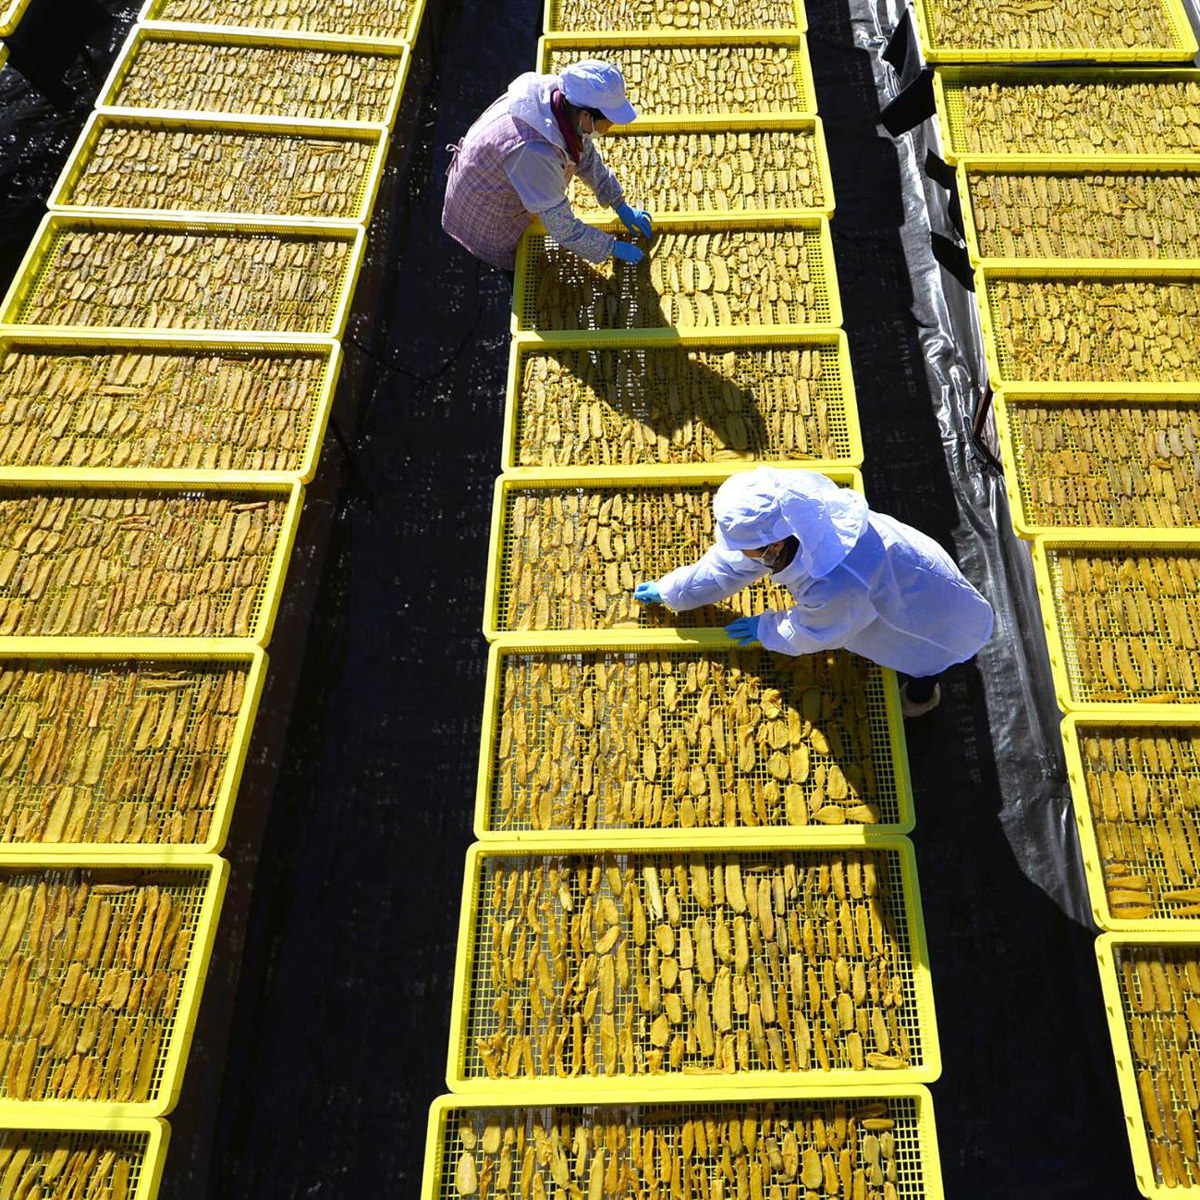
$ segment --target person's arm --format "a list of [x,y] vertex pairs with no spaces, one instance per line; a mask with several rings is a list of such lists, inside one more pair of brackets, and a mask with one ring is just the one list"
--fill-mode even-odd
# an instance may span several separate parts
[[697,562],[676,569],[658,580],[656,585],[665,604],[674,611],[685,611],[722,601],[769,573],[766,566],[738,552],[732,552],[713,547]]
[[600,263],[612,255],[615,238],[609,233],[579,221],[566,198],[564,173],[561,156],[550,145],[533,143],[520,146],[504,159],[505,170],[525,209],[540,217],[549,235],[562,247],[593,263]]
[[584,137],[583,142],[583,150],[577,168],[577,175],[587,183],[594,193],[598,202],[603,206],[615,209],[623,202],[624,197],[622,188],[614,173],[605,164],[591,137]]
[[857,633],[870,624],[878,616],[866,588],[849,574],[836,572],[832,575],[812,582],[794,606],[786,610],[765,612],[760,616],[757,632],[758,641],[768,650],[795,656],[842,647]]

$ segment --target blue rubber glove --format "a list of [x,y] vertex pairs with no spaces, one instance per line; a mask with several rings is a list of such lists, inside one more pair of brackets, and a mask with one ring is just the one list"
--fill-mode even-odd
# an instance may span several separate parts
[[615,211],[620,219],[631,233],[649,238],[653,237],[653,229],[651,219],[648,213],[644,210],[632,208],[629,204],[623,202]]
[[739,617],[724,628],[729,637],[740,645],[746,646],[758,641],[758,627],[760,618],[756,616]]
[[633,598],[644,604],[663,604],[663,599],[657,586],[653,583],[639,583],[635,589]]
[[641,262],[644,256],[643,251],[631,243],[615,240],[613,250],[613,257],[625,262],[633,264]]

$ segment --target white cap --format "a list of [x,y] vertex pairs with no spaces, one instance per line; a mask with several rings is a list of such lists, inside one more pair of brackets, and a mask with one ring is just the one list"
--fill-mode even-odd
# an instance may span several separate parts
[[626,97],[625,83],[621,71],[614,65],[598,60],[583,60],[569,66],[562,71],[561,77],[563,94],[570,103],[579,108],[597,109],[608,119],[617,124],[628,124],[636,119],[637,113]]

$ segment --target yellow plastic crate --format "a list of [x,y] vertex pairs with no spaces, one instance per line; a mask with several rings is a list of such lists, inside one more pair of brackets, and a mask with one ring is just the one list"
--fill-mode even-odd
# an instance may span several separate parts
[[731,4],[701,0],[695,5],[686,0],[626,0],[609,5],[595,0],[546,0],[544,10],[544,32],[601,33],[646,32],[668,37],[690,32],[709,32],[715,30],[807,30],[807,17],[803,0],[735,0]]
[[97,107],[124,112],[203,116],[220,114],[282,119],[294,124],[330,122],[382,124],[390,130],[394,125],[411,60],[409,47],[391,45],[353,46],[341,42],[314,38],[280,40],[268,34],[252,35],[220,28],[172,26],[164,29],[135,25],[101,90]]
[[1200,380],[1200,263],[1130,261],[1110,263],[1088,260],[1058,262],[995,260],[977,270],[977,293],[982,333],[992,387],[1005,388],[1046,383],[1185,383]]
[[1200,652],[1195,631],[1200,624],[1195,607],[1200,593],[1200,537],[1185,532],[1087,530],[1038,538],[1034,545],[1034,568],[1059,703],[1065,711],[1109,704],[1191,704],[1200,702]]
[[7,47],[0,42],[0,71],[2,71],[7,61],[9,54]]
[[[1158,933],[1106,934],[1096,940],[1096,953],[1138,1189],[1153,1200],[1195,1196],[1198,1185],[1196,1162],[1183,1149],[1191,1140],[1179,1122],[1194,1130],[1197,1032],[1185,1010],[1197,1004],[1196,986],[1200,945],[1193,936]],[[1142,1092],[1153,1106],[1153,1117],[1143,1108]],[[1186,1076],[1180,1064],[1187,1062]]]
[[994,410],[1014,528],[1020,536],[1030,538],[1064,529],[1090,527],[1171,528],[1200,525],[1194,479],[1200,456],[1200,386],[1094,384],[1085,386],[1044,385],[1034,390],[1007,390],[994,393]]
[[313,124],[219,116],[198,119],[141,113],[122,114],[92,113],[46,204],[51,210],[141,216],[182,213],[202,219],[235,219],[246,215],[257,219],[320,223],[369,222],[386,159],[389,137],[385,126]]
[[[951,63],[1056,64],[1106,62],[1153,64],[1191,61],[1197,53],[1197,42],[1181,0],[1145,0],[1135,6],[1134,0],[1100,12],[1111,19],[1103,24],[1093,19],[1097,9],[1077,3],[1067,12],[1062,4],[1048,2],[1035,8],[981,0],[914,0],[918,37],[926,61],[936,64]],[[1130,23],[1139,14],[1152,26],[1137,33]],[[957,37],[947,24],[952,16],[961,27]]]
[[1200,104],[1200,73],[1190,68],[1155,70],[1105,68],[1056,70],[1051,74],[1040,68],[968,67],[940,67],[934,74],[934,93],[945,157],[952,164],[969,154],[1015,161],[1060,155],[1090,156],[1097,164],[1109,155],[1125,159],[1145,157],[1189,162],[1200,147],[1200,112],[1189,118],[1189,108]]
[[1194,813],[1200,794],[1200,714],[1180,717],[1178,709],[1138,706],[1137,710],[1121,709],[1069,716],[1063,723],[1062,733],[1092,910],[1098,924],[1104,929],[1142,932],[1200,930],[1200,836]]
[[[750,216],[658,217],[653,242],[641,264],[631,265],[611,258],[597,266],[558,246],[545,233],[527,232],[518,247],[513,298],[513,332],[655,330],[746,328],[756,330],[795,325],[838,326],[843,320],[828,222],[825,218]],[[742,274],[742,296],[733,291],[739,276],[728,253],[749,256],[753,279]],[[672,282],[677,269],[681,286]],[[710,244],[720,237],[719,250]]]
[[[157,866],[134,859],[88,864],[43,853],[20,861],[12,857],[0,865],[0,902],[9,914],[1,946],[7,974],[22,980],[31,964],[46,972],[28,987],[56,998],[61,1037],[42,1037],[50,1009],[38,1007],[28,1030],[8,1034],[6,1068],[0,1080],[0,1120],[20,1121],[24,1112],[53,1120],[61,1113],[81,1118],[165,1116],[178,1097],[227,879],[228,863],[215,857],[178,855]],[[77,933],[70,922],[58,933],[45,925],[64,902],[81,903],[86,886],[87,898]],[[94,922],[87,960],[79,960],[88,922]],[[97,951],[95,934],[105,924],[109,941]],[[154,924],[146,929],[145,916],[153,901]],[[76,1049],[94,1036],[94,1052]],[[107,1042],[107,1059],[99,1055]]]
[[154,859],[185,852],[218,852],[225,843],[263,684],[266,656],[243,642],[207,642],[181,651],[179,640],[6,639],[0,649],[0,859],[40,850],[60,857],[83,856],[90,861]]
[[610,347],[598,346],[595,337],[515,337],[511,346],[502,464],[504,471],[520,467],[612,469],[753,459],[811,465],[861,465],[863,450],[850,358],[844,332],[800,329],[765,333],[688,331],[666,345],[655,331]]
[[[778,839],[781,833],[844,842],[851,837],[907,833],[915,823],[895,674],[845,651],[791,658],[734,646],[723,632],[632,634],[623,639],[559,634],[550,639],[505,638],[492,645],[489,657],[475,823],[478,838],[585,840],[589,849],[604,837],[680,838],[725,845],[734,830],[739,840]],[[758,727],[748,739],[736,734],[741,725]],[[659,726],[640,738],[651,718]],[[644,700],[652,717],[637,708]]]
[[[833,216],[834,194],[823,124],[819,118],[778,119],[724,116],[640,119],[634,124],[616,127],[602,141],[602,157],[637,203],[654,214],[799,213]],[[591,216],[605,212],[589,186],[577,179],[569,192],[575,212]]]
[[[941,1072],[927,956],[912,847],[902,838],[865,847],[796,847],[793,843],[732,849],[615,845],[584,854],[568,843],[474,845],[468,853],[458,950],[447,1077],[451,1091],[518,1098],[600,1101],[614,1084],[651,1094],[684,1083],[698,1091],[743,1086],[871,1086],[870,1081],[928,1082]],[[837,917],[826,921],[824,895],[833,896]],[[812,921],[806,950],[800,922]],[[695,966],[687,968],[687,932]],[[832,958],[843,960],[840,984]]]
[[[313,226],[302,223],[206,221],[191,217],[70,216],[51,212],[43,220],[0,307],[0,323],[45,328],[82,326],[109,332],[163,328],[199,334],[278,335],[340,337],[347,319],[365,246],[365,228],[355,224]],[[307,280],[309,297],[286,302],[296,311],[278,310],[283,298],[269,295],[272,276],[282,272],[275,259],[285,246],[296,256],[287,290],[294,294]],[[202,273],[223,262],[233,263],[235,247],[241,258],[238,275],[199,283],[178,278],[181,266]],[[63,263],[69,253],[79,258],[86,271]],[[103,253],[114,256],[109,263],[89,261]],[[161,296],[151,295],[151,287],[171,289]],[[255,310],[242,316],[241,307]]]
[[960,160],[957,172],[966,239],[973,265],[992,259],[1200,259],[1200,227],[1195,219],[1200,201],[1200,159],[1186,164],[1128,159],[1059,158],[1016,162],[1010,159],[979,160],[971,157]]
[[[601,1104],[584,1100],[573,1108],[558,1104],[549,1094],[537,1102],[538,1108],[515,1108],[501,1099],[440,1097],[431,1107],[421,1200],[460,1200],[459,1172],[468,1180],[472,1167],[481,1186],[485,1176],[495,1182],[504,1170],[505,1151],[495,1152],[490,1144],[507,1130],[530,1146],[556,1133],[565,1152],[574,1145],[574,1130],[582,1128],[593,1146],[604,1149],[604,1169],[616,1160],[618,1171],[631,1178],[630,1196],[651,1194],[639,1161],[638,1138],[651,1134],[675,1161],[684,1152],[694,1175],[693,1194],[719,1194],[726,1175],[720,1152],[728,1144],[734,1176],[746,1177],[760,1165],[739,1134],[742,1120],[751,1120],[759,1131],[770,1129],[776,1149],[795,1138],[801,1170],[813,1159],[803,1151],[836,1155],[841,1196],[865,1195],[872,1176],[894,1184],[896,1200],[940,1200],[943,1196],[932,1101],[926,1088],[880,1085],[872,1088],[823,1092],[797,1088],[769,1090],[748,1088],[698,1101],[691,1089],[678,1088],[647,1103],[639,1089],[628,1089],[621,1100],[606,1090]],[[795,1188],[799,1173],[795,1166],[772,1159],[762,1162],[764,1191]],[[536,1163],[548,1197],[555,1189],[552,1160]],[[835,1136],[832,1145],[814,1139],[811,1122],[818,1116]],[[849,1150],[848,1183],[841,1169],[841,1149]],[[706,1131],[716,1131],[720,1144],[708,1144]],[[520,1169],[510,1149],[507,1158],[514,1168]],[[858,1123],[872,1120],[875,1133]],[[872,1159],[879,1164],[879,1176],[871,1170]],[[847,1125],[845,1142],[837,1132]],[[879,1154],[881,1141],[889,1153]]]
[[[11,0],[0,11],[0,38],[8,37],[15,31],[31,0]],[[0,66],[4,65],[2,59],[7,57],[7,50],[5,49],[3,58],[0,58]]]
[[[754,584],[724,603],[679,613],[631,599],[637,582],[651,581],[703,554],[713,543],[712,497],[722,481],[744,466],[725,470],[704,465],[697,470],[659,469],[638,474],[600,475],[592,471],[526,472],[499,477],[495,485],[483,630],[489,640],[503,633],[542,633],[563,631],[689,628],[728,624],[735,616],[758,613],[769,607],[792,607],[788,590],[766,580]],[[599,534],[600,510],[608,521],[619,496],[621,506],[637,505],[632,520],[622,516],[625,546],[616,545],[619,529],[606,553]],[[822,472],[840,484],[862,491],[860,473],[848,468]],[[563,504],[580,509],[578,514],[558,515]],[[543,510],[551,533],[543,535],[540,528]],[[558,541],[559,530],[571,535]],[[589,528],[594,514],[597,530]]]
[[264,5],[253,0],[146,0],[139,16],[140,22],[161,27],[206,25],[251,32],[269,31],[272,37],[283,42],[304,37],[351,44],[411,44],[415,41],[425,8],[425,0],[284,0],[274,5]]
[[[128,1200],[153,1200],[158,1194],[170,1132],[166,1121],[151,1119],[78,1118],[65,1112],[51,1117],[30,1114],[0,1119],[0,1156],[28,1154],[12,1195],[51,1197],[75,1196],[124,1197]],[[55,1152],[70,1154],[65,1172],[56,1165],[49,1181],[44,1176]],[[99,1190],[87,1191],[93,1183]]]
[[[207,476],[184,483],[143,472],[138,478],[93,476],[79,481],[46,478],[41,481],[0,479],[0,524],[7,519],[35,532],[17,546],[0,542],[0,636],[65,638],[170,636],[198,638],[243,637],[263,646],[268,641],[280,600],[302,501],[301,485],[268,478]],[[213,505],[212,501],[257,505],[270,502],[277,508],[260,531],[246,511]],[[147,604],[150,588],[158,584],[163,602]],[[167,522],[177,526],[173,537]]]
[[569,63],[587,58],[602,58],[621,67],[631,101],[639,113],[639,121],[686,116],[724,116],[754,114],[766,119],[816,116],[817,101],[806,37],[796,34],[742,32],[731,34],[648,34],[612,33],[601,35],[555,34],[543,36],[539,43],[539,70],[556,75]]
[[50,468],[57,477],[85,478],[94,473],[153,470],[161,478],[191,479],[200,471],[272,473],[310,481],[315,473],[342,362],[340,344],[327,339],[245,343],[148,333],[115,337],[89,330],[0,333],[0,473],[11,478],[43,478]]

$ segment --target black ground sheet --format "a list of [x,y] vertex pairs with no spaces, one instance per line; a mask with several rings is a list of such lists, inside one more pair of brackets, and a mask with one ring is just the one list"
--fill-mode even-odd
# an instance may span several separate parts
[[[310,491],[271,654],[268,682],[227,850],[234,870],[167,1162],[163,1200],[417,1197],[429,1101],[443,1091],[462,870],[471,830],[486,651],[480,631],[492,484],[498,471],[508,340],[508,285],[439,232],[446,149],[516,74],[533,67],[542,11],[538,1],[429,0],[346,341],[347,361],[319,475]],[[909,727],[921,883],[945,1072],[933,1089],[946,1191],[951,1200],[1113,1198],[1136,1195],[1082,892],[1053,701],[1025,549],[1008,534],[1000,479],[968,443],[972,358],[948,343],[957,297],[929,254],[929,223],[943,220],[921,179],[922,132],[893,141],[877,123],[884,70],[874,60],[887,32],[864,1],[809,0],[809,41],[837,196],[834,244],[866,446],[865,480],[871,504],[940,538],[997,607],[997,636],[978,662],[947,676],[941,709]],[[6,286],[99,85],[81,65],[70,77],[80,96],[70,112],[54,113],[7,70],[0,85],[0,280]],[[112,4],[118,22],[93,45],[103,69],[135,10]]]

